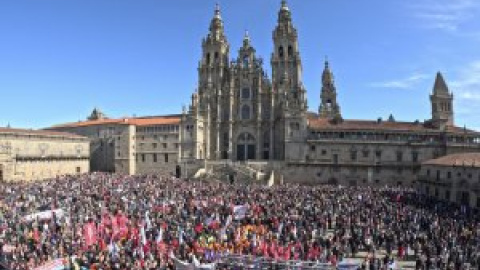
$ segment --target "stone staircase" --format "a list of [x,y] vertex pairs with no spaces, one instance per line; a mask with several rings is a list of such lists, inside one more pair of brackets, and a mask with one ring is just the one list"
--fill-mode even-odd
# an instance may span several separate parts
[[229,175],[233,175],[236,183],[266,183],[267,180],[270,174],[257,169],[250,166],[245,162],[234,162],[227,160],[221,161],[205,161],[205,167],[201,169],[196,173],[197,179],[213,179],[225,181],[229,181]]

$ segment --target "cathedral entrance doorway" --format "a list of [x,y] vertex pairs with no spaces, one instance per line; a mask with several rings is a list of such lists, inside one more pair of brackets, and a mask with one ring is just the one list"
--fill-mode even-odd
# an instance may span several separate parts
[[237,144],[237,161],[254,160],[255,158],[255,153],[256,149],[255,144],[255,139],[252,134],[247,133],[243,133],[238,137]]
[[457,194],[457,202],[463,205],[470,205],[470,193],[466,191],[458,191]]

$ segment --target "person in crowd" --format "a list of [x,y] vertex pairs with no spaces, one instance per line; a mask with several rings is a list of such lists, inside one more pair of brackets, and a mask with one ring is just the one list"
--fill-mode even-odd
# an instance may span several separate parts
[[407,188],[391,188],[324,186],[305,186],[290,184],[269,187],[217,181],[183,181],[170,176],[158,176],[152,175],[132,176],[113,174],[94,173],[77,176],[63,176],[40,182],[0,183],[0,259],[11,269],[33,269],[51,262],[67,263],[72,269],[174,269],[178,262],[201,264],[208,264],[231,255],[250,255],[279,262],[292,260],[336,264],[344,258],[355,256],[361,251],[369,253],[360,269],[387,269],[397,260],[405,258],[416,260],[416,269],[466,269],[467,264],[473,269],[480,267],[480,235],[479,216],[477,211],[427,197]]

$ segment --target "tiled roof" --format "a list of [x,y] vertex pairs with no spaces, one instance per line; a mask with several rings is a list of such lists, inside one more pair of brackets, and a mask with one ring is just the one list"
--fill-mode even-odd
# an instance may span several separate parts
[[458,166],[473,167],[480,168],[480,153],[461,153],[459,154],[453,154],[430,160],[423,162],[423,165],[427,165],[448,166]]
[[51,127],[52,128],[59,128],[80,127],[100,125],[107,125],[111,124],[116,125],[129,125],[142,126],[157,125],[180,124],[180,118],[177,114],[173,116],[166,116],[150,117],[132,118],[110,119],[104,119],[84,121],[62,124]]
[[49,137],[59,137],[78,138],[82,138],[87,139],[86,137],[70,133],[64,132],[53,131],[39,130],[21,129],[0,127],[0,134],[10,134],[31,135],[35,135]]
[[[350,131],[388,131],[411,132],[439,132],[439,130],[428,126],[421,122],[410,122],[388,121],[355,120],[344,120],[338,123],[334,123],[324,118],[312,117],[308,119],[308,125],[311,129],[319,131],[341,130]],[[446,132],[459,133],[465,133],[463,132],[471,133],[476,131],[474,131],[458,127],[448,127]]]

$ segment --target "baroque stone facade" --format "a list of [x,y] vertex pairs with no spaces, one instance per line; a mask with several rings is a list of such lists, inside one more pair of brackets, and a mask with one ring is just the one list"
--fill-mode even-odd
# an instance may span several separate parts
[[89,172],[89,139],[85,137],[72,134],[57,132],[4,128],[0,128],[0,181],[25,181],[38,180],[50,178],[60,175],[85,173]]
[[283,1],[278,17],[278,23],[273,33],[273,42],[276,49],[271,56],[272,80],[268,79],[263,67],[263,59],[256,55],[249,36],[245,34],[242,47],[238,51],[236,60],[229,62],[229,44],[225,35],[223,24],[218,5],[210,25],[209,32],[202,42],[202,54],[198,70],[198,89],[193,95],[188,114],[184,114],[183,127],[191,127],[191,136],[184,138],[182,144],[191,146],[193,151],[192,156],[197,159],[216,160],[222,159],[239,160],[282,160],[286,158],[287,152],[303,143],[300,139],[306,129],[306,114],[307,110],[306,93],[302,81],[302,71],[297,32],[292,23],[290,10]]

